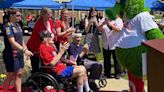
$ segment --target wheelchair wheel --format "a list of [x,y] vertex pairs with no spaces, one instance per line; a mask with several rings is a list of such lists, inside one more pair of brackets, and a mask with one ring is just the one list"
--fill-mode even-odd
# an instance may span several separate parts
[[101,78],[98,83],[99,88],[104,88],[107,84],[107,82],[105,78]]
[[[38,92],[45,92],[47,90],[56,90],[54,91],[59,92],[60,88],[58,83],[56,79],[51,75],[46,73],[36,73],[34,74],[28,78],[26,82],[23,86],[23,92],[35,92],[35,91]],[[30,88],[30,91],[29,90]]]

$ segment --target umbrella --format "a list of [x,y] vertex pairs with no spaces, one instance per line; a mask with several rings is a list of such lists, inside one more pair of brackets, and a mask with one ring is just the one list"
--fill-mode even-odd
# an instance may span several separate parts
[[164,11],[164,2],[157,1],[155,2],[154,2],[152,7],[150,8],[154,11]]
[[[65,5],[67,9],[72,9],[72,14],[73,12],[72,16],[74,17],[74,9],[77,10],[88,10],[92,7],[96,7],[97,10],[105,10],[106,8],[113,7],[115,5],[116,1],[114,0],[95,0],[97,1],[91,0],[70,0],[72,1],[68,0],[63,0],[68,2],[64,2]],[[72,25],[74,25],[74,18],[72,18]],[[60,2],[64,1],[62,0],[56,0],[54,1]]]
[[47,7],[53,9],[61,9],[62,4],[55,2],[52,0],[23,0],[22,2],[14,3],[11,7],[17,8],[28,9],[40,9],[44,7]]
[[151,8],[153,7],[153,3],[159,0],[145,0],[145,6]]
[[97,1],[91,0],[72,0],[72,2],[70,2],[66,3],[66,7],[69,9],[72,9],[72,6],[74,6],[74,9],[79,10],[88,10],[92,7],[96,7],[97,10],[105,10],[106,8],[113,7],[115,5],[116,1],[114,0],[95,0]]
[[23,0],[0,0],[0,8],[8,8],[14,3],[22,1]]

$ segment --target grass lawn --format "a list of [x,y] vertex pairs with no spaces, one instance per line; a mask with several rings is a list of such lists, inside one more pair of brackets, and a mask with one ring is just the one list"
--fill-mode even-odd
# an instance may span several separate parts
[[102,43],[102,36],[100,34],[99,39],[100,39],[99,42],[100,43],[101,53],[98,54],[96,58],[98,61],[103,61],[103,56]]

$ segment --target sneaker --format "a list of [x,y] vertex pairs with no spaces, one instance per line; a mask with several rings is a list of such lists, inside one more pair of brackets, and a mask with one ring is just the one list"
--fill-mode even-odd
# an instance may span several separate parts
[[121,73],[121,77],[123,77],[127,74],[124,72],[123,72]]
[[[91,92],[96,91],[100,90],[99,89],[96,83],[95,82],[91,82],[90,81],[89,86],[92,90]],[[90,91],[89,90],[89,92],[90,92]]]
[[115,79],[120,79],[121,75],[120,77],[120,74],[116,74],[115,77]]

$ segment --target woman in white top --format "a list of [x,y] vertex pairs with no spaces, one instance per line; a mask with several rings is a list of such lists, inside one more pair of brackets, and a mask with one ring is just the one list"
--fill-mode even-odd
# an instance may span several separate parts
[[99,27],[100,31],[102,31],[102,39],[103,49],[104,65],[104,75],[108,77],[109,79],[111,76],[111,55],[112,57],[112,58],[114,62],[115,77],[117,80],[120,76],[122,72],[121,67],[116,57],[115,53],[115,49],[117,44],[117,40],[118,40],[121,34],[120,33],[120,32],[123,27],[123,21],[120,16],[121,15],[117,15],[115,20],[113,21],[111,21],[108,19],[103,18],[101,21],[102,23]]

